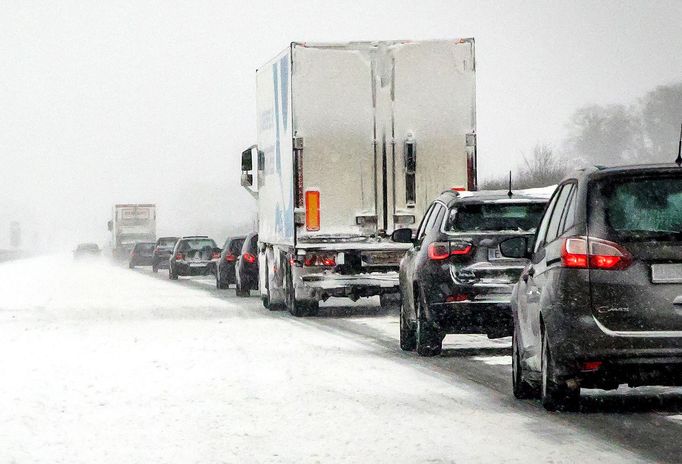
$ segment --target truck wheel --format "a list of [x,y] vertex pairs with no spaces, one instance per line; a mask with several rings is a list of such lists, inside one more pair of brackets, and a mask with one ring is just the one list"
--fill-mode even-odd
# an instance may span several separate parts
[[554,361],[553,361],[549,344],[545,331],[543,329],[542,340],[541,371],[542,376],[541,397],[541,401],[544,408],[549,411],[575,411],[579,409],[580,388],[570,389],[556,378]]
[[423,297],[417,295],[417,314],[415,345],[417,353],[421,356],[426,357],[432,357],[440,354],[442,350],[442,339],[440,334],[432,324],[424,320],[423,312]]
[[406,320],[404,314],[404,306],[405,305],[401,304],[400,313],[400,346],[403,351],[413,351],[416,347],[416,336],[415,331]]

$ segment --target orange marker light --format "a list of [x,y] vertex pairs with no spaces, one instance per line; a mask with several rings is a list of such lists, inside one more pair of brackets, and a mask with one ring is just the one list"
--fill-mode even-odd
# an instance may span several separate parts
[[320,231],[320,192],[310,190],[305,192],[306,218],[306,230],[311,231]]

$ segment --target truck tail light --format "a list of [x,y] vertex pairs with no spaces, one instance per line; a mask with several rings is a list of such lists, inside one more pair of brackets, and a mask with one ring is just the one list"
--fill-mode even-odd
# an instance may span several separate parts
[[320,231],[320,191],[310,190],[305,192],[305,203],[306,211],[305,209],[306,230],[311,231]]
[[242,255],[243,258],[247,263],[252,264],[256,262],[256,257],[252,254],[248,252],[247,252]]
[[336,266],[336,256],[333,254],[307,254],[303,261],[304,266],[308,267],[317,266],[332,267]]
[[429,259],[438,261],[447,259],[451,256],[466,256],[470,254],[473,247],[470,242],[462,241],[453,241],[449,242],[434,242],[429,245],[428,250],[428,255]]
[[596,238],[580,236],[566,238],[563,243],[561,255],[562,265],[569,268],[611,270],[621,270],[627,268],[631,264],[633,259],[631,254],[624,248],[616,243]]

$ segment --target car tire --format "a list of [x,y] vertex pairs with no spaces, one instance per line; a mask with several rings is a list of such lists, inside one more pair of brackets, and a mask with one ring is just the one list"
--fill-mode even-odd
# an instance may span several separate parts
[[152,266],[152,272],[154,273],[158,273],[158,268],[154,263]]
[[169,266],[169,279],[172,280],[178,280],[178,276],[177,273],[173,270],[172,266]]
[[382,309],[396,309],[400,308],[401,304],[401,298],[399,293],[391,293],[387,294],[380,294],[380,305]]
[[129,269],[133,269],[136,267],[131,263],[129,263]]
[[221,278],[221,274],[220,272],[216,272],[216,288],[219,289],[227,289],[229,285]]
[[243,289],[239,281],[236,284],[236,296],[239,297],[249,297],[251,292],[247,289]]
[[430,323],[424,320],[423,313],[423,297],[417,296],[417,303],[415,347],[419,356],[426,357],[432,357],[440,354],[442,350],[442,337],[436,328]]
[[529,381],[527,377],[527,372],[522,368],[521,359],[516,331],[515,330],[512,339],[512,387],[514,397],[518,399],[536,399],[539,395],[538,388]]
[[542,374],[541,395],[541,401],[544,408],[549,411],[574,411],[579,408],[580,388],[570,389],[566,385],[559,382],[555,375],[556,369],[549,344],[548,337],[543,329],[542,336],[541,373]]
[[404,351],[414,351],[416,347],[416,334],[414,328],[410,326],[409,322],[405,319],[404,310],[404,303],[402,303],[400,310],[400,348]]

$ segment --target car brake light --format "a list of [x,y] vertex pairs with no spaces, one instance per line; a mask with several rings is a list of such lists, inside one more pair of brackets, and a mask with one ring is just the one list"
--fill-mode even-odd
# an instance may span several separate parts
[[219,259],[221,253],[217,252],[213,252],[212,254],[212,258],[210,259]]
[[305,192],[305,206],[306,230],[311,231],[320,231],[320,191],[310,190]]
[[602,366],[602,362],[600,361],[589,361],[587,362],[583,362],[581,366],[581,371],[586,372],[596,371]]
[[175,259],[178,260],[184,260],[184,254],[182,253],[178,253],[175,255]]
[[561,256],[563,266],[571,268],[610,270],[621,270],[627,268],[632,262],[632,257],[628,251],[616,243],[600,239],[589,237],[571,237],[564,240]]
[[464,256],[469,254],[472,249],[472,244],[465,241],[454,241],[450,242],[434,242],[429,245],[428,250],[428,257],[432,260],[443,260],[448,258],[451,256]]
[[334,256],[328,256],[326,257],[322,257],[321,262],[322,265],[325,266],[332,267],[336,265],[335,258]]
[[235,257],[232,253],[225,255],[225,261],[230,263],[235,261]]
[[447,296],[446,301],[447,302],[460,302],[469,300],[469,295],[468,295],[464,293],[460,293],[460,294],[451,295]]
[[252,264],[256,262],[256,257],[252,254],[247,252],[242,255],[243,259],[248,263]]

